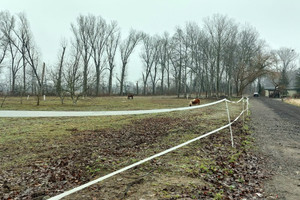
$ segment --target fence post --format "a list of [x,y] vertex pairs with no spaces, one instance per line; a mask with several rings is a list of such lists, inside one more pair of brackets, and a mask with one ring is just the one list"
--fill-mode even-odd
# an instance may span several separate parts
[[226,105],[228,119],[229,125],[230,123],[229,129],[230,127],[230,131],[231,137],[232,147],[234,147],[234,144],[233,137],[231,124],[230,115],[228,107],[227,101],[225,101]]
[[249,98],[247,98],[247,117],[249,114]]
[[245,117],[244,112],[245,114],[244,110],[245,112],[244,108],[245,110],[244,102],[245,104],[244,99],[244,97],[242,101],[242,105],[243,109],[242,107],[243,115],[243,127],[244,125]]

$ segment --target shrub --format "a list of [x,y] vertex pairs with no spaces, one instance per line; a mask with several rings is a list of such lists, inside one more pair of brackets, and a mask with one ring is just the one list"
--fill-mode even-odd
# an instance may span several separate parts
[[297,93],[293,95],[293,98],[300,98],[300,93]]

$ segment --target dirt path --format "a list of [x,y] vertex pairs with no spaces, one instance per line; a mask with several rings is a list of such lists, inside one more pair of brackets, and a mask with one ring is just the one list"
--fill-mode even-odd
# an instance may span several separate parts
[[288,199],[290,200],[299,199],[300,193],[300,107],[298,107],[284,103],[279,100],[264,98],[252,98],[250,102],[252,115],[252,122],[251,127],[254,133],[259,151],[266,156],[266,167],[270,169],[274,174],[270,179],[265,182],[265,197],[268,199]]

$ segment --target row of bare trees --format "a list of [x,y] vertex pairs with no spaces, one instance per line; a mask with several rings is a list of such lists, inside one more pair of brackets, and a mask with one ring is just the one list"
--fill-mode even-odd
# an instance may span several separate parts
[[187,23],[184,28],[177,27],[175,33],[170,37],[166,32],[162,37],[158,36],[148,36],[143,39],[143,47],[141,55],[145,68],[143,73],[144,93],[149,76],[152,87],[152,92],[156,94],[157,83],[161,82],[160,91],[164,94],[164,87],[167,86],[167,91],[173,85],[178,96],[181,94],[188,95],[188,93],[197,93],[198,96],[204,92],[210,97],[214,93],[217,97],[221,94],[232,95],[233,92],[240,96],[247,86],[261,76],[267,73],[268,69],[273,63],[273,59],[271,53],[266,49],[266,45],[259,37],[257,32],[253,27],[247,26],[240,26],[231,19],[225,16],[219,15],[214,15],[213,17],[204,19],[204,25],[201,29],[196,23]]
[[7,11],[0,13],[1,21],[0,20],[1,36],[2,55],[10,61],[9,66],[11,85],[11,92],[15,94],[16,81],[20,71],[22,68],[22,75],[20,79],[21,80],[19,84],[20,88],[20,96],[22,97],[26,91],[27,91],[28,79],[27,77],[28,73],[31,74],[31,81],[34,86],[35,92],[37,95],[37,105],[39,105],[41,93],[43,92],[45,68],[45,62],[41,65],[39,62],[39,53],[34,42],[32,33],[31,33],[28,20],[24,14],[20,14],[16,17],[12,15]]
[[[101,91],[101,82],[107,81],[107,77],[104,81],[103,75],[108,75],[108,94],[112,95],[113,80],[114,72],[116,65],[116,56],[118,49],[121,60],[121,72],[120,77],[116,77],[120,86],[119,94],[123,94],[123,86],[125,81],[126,69],[129,57],[143,36],[143,34],[132,29],[126,39],[122,40],[119,28],[116,22],[107,23],[103,18],[91,15],[85,16],[79,15],[75,24],[71,24],[72,31],[74,36],[71,40],[71,45],[70,49],[72,53],[72,58],[67,63],[74,63],[70,65],[66,64],[66,71],[69,73],[64,73],[64,61],[66,56],[65,52],[66,48],[66,42],[62,43],[62,51],[57,69],[53,71],[56,88],[58,95],[63,99],[65,92],[68,92],[75,101],[80,95],[84,96],[90,94],[99,95],[105,91]],[[64,76],[69,90],[65,89],[62,83],[62,78]],[[90,68],[94,66],[94,70]],[[74,87],[76,85],[79,87]]]
[[[136,71],[142,71],[141,78],[143,94],[173,94],[186,96],[192,92],[198,96],[204,94],[211,96],[230,95],[234,94],[241,95],[247,86],[270,71],[278,62],[278,57],[283,61],[283,55],[279,54],[275,56],[274,51],[267,50],[265,41],[260,39],[257,31],[249,25],[241,25],[226,16],[216,14],[203,20],[202,27],[195,23],[188,23],[183,27],[177,27],[172,35],[166,32],[161,35],[151,35],[133,30],[131,30],[126,38],[122,38],[119,26],[116,21],[108,22],[100,16],[88,15],[80,15],[71,26],[73,37],[68,40],[61,41],[59,56],[55,64],[47,64],[48,73],[45,73],[45,63],[40,62],[40,57],[33,39],[27,18],[24,14],[12,15],[8,11],[0,13],[1,30],[0,35],[0,66],[5,66],[9,71],[11,93],[16,94],[15,89],[19,87],[18,91],[21,96],[29,92],[29,88],[39,96],[43,93],[50,92],[44,88],[52,87],[63,103],[65,96],[69,94],[75,104],[79,96],[107,94],[111,95],[115,93],[122,95],[128,92],[138,93],[139,89],[137,82],[129,92],[127,86],[130,81],[127,71],[129,60],[135,49],[139,49],[139,57],[131,57],[135,60],[141,59],[142,66],[136,66]],[[119,90],[113,89],[114,80]],[[120,69],[120,74],[116,76],[116,68]],[[286,61],[285,66],[291,65]]]

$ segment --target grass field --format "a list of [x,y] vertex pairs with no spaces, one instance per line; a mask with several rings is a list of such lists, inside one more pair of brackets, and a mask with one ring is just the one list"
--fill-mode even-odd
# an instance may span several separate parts
[[[157,96],[153,97],[135,96],[134,100],[128,99],[124,96],[125,97],[87,97],[79,99],[76,105],[73,104],[70,98],[66,98],[63,105],[61,103],[59,97],[46,97],[46,100],[41,100],[40,105],[36,107],[36,97],[33,96],[28,99],[23,96],[22,105],[20,97],[7,97],[4,102],[2,107],[0,110],[46,110],[44,111],[53,110],[78,111],[102,111],[125,110],[141,110],[148,109],[171,108],[188,106],[190,100],[183,98],[179,98],[179,99],[174,96]],[[207,102],[210,100],[202,100],[202,104]],[[0,98],[0,105],[4,97]]]
[[300,99],[296,99],[288,98],[284,100],[286,102],[293,105],[300,106]]
[[[0,195],[7,199],[13,198],[26,199],[42,199],[62,192],[104,175],[171,147],[210,131],[228,123],[225,104],[221,103],[216,106],[188,111],[159,114],[105,117],[19,118],[0,118],[0,187]],[[232,148],[228,129],[159,158],[100,183],[68,197],[70,199],[135,199],[143,196],[147,199],[166,199],[187,198],[196,199],[209,197],[216,199],[236,194],[242,191],[236,186],[220,187],[219,184],[212,183],[212,176],[221,176],[220,181],[227,177],[237,182],[237,168],[231,166],[232,160],[239,161],[241,153],[251,145],[251,139],[244,130],[240,122],[233,126],[234,136],[237,148]],[[67,104],[62,106],[58,105],[59,99],[49,98],[39,107],[34,106],[34,101],[20,106],[15,98],[8,99],[3,109],[54,110],[126,110],[163,108],[187,106],[189,100],[163,97],[138,97],[133,100],[128,100],[123,97],[105,98],[87,98],[81,101],[75,106]],[[230,104],[231,120],[241,111],[241,104]],[[250,192],[258,192],[253,188]]]

